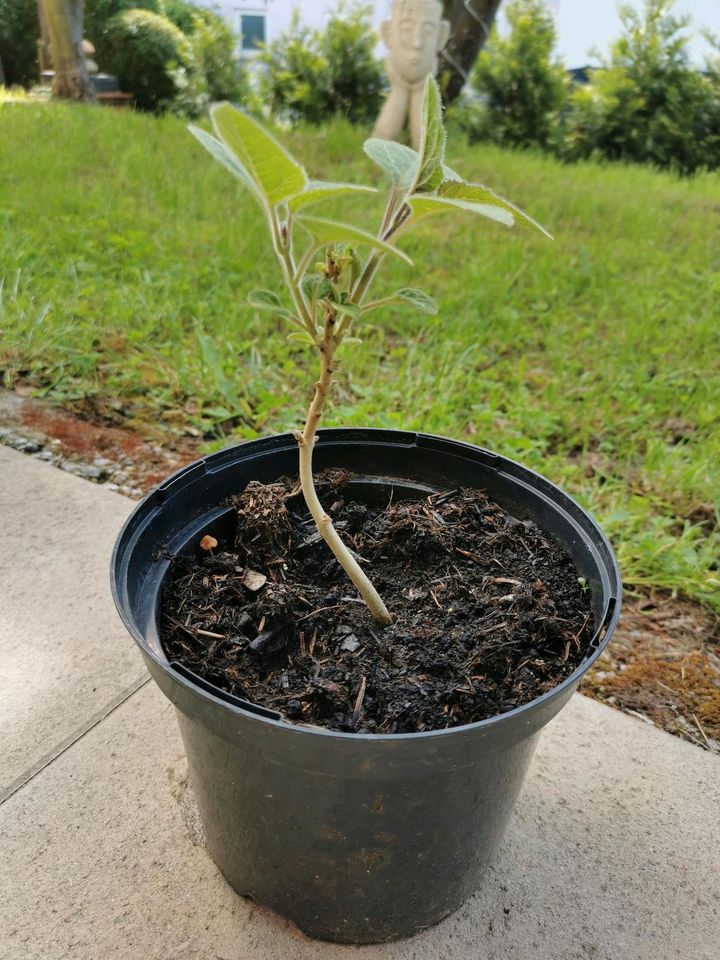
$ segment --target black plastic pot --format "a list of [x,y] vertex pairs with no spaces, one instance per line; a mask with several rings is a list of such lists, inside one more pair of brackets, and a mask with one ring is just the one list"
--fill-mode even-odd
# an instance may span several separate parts
[[315,454],[316,469],[342,466],[371,479],[357,484],[359,496],[372,496],[378,482],[385,491],[391,482],[396,495],[461,486],[480,487],[519,519],[531,519],[563,545],[591,589],[595,634],[586,659],[573,674],[544,696],[498,717],[442,731],[397,735],[348,734],[292,724],[276,714],[227,695],[168,662],[159,643],[157,621],[159,591],[169,565],[166,554],[194,549],[202,535],[231,536],[234,518],[222,502],[252,479],[268,482],[297,471],[298,449],[292,435],[276,436],[228,449],[190,465],[164,482],[135,509],[118,538],[112,562],[112,587],[117,608],[141,650],[152,676],[176,708],[210,853],[229,883],[240,893],[287,916],[311,937],[346,942],[376,942],[411,936],[457,909],[475,890],[502,837],[542,727],[559,712],[610,638],[620,613],[621,579],[613,552],[594,520],[573,500],[539,475],[505,458],[470,445],[431,436],[399,431],[343,429],[321,431]]

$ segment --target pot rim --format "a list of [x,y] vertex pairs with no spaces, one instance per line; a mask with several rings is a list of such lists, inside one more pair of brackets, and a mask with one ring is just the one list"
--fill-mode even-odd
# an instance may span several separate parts
[[[615,553],[595,517],[571,496],[543,475],[509,458],[473,444],[436,435],[413,431],[368,427],[335,427],[318,430],[317,444],[334,436],[353,434],[356,442],[362,442],[361,434],[368,437],[403,438],[409,450],[420,440],[450,444],[454,447],[490,455],[539,479],[568,501],[587,518],[599,541],[607,550],[607,570],[614,575],[616,583],[614,593],[611,589],[602,619],[590,644],[593,652],[583,660],[573,672],[560,683],[542,695],[503,713],[471,723],[440,729],[407,733],[354,733],[305,724],[295,724],[284,718],[276,719],[258,711],[245,709],[197,684],[173,668],[167,658],[160,658],[148,644],[126,609],[116,578],[117,561],[128,529],[158,491],[167,488],[185,474],[233,449],[246,449],[256,445],[264,447],[273,441],[285,441],[297,445],[292,433],[275,434],[237,444],[196,460],[172,473],[141,500],[130,513],[116,538],[111,557],[110,570],[111,592],[119,616],[145,658],[149,658],[169,679],[202,699],[235,715],[273,726],[288,734],[306,734],[355,743],[409,742],[486,730],[533,713],[542,706],[550,703],[577,684],[606,648],[618,622],[623,594],[621,573]],[[416,441],[408,446],[408,438]]]

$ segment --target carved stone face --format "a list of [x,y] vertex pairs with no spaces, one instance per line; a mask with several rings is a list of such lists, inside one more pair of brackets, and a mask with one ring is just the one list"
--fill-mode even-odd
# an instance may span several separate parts
[[446,44],[449,33],[449,23],[442,19],[442,4],[437,0],[394,0],[390,19],[382,24],[382,37],[389,49],[389,64],[396,74],[407,83],[415,84],[425,79],[428,73],[435,73],[437,66],[437,54]]

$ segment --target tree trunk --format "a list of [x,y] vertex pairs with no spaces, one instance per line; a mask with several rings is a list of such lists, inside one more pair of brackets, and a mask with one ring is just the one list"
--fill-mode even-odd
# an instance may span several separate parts
[[458,97],[470,73],[480,51],[486,42],[502,0],[444,0],[445,16],[451,23],[451,34],[448,43],[440,56],[438,80],[445,104],[450,103]]
[[50,56],[48,31],[44,7],[44,0],[37,0],[39,31],[39,38],[37,43],[38,49],[38,57],[39,71],[41,75],[45,72],[52,69],[52,62]]
[[0,58],[0,87],[5,86],[5,77],[1,55]]
[[53,97],[87,102],[94,100],[94,93],[89,78],[82,49],[84,0],[43,0],[44,9],[55,75],[53,83]]

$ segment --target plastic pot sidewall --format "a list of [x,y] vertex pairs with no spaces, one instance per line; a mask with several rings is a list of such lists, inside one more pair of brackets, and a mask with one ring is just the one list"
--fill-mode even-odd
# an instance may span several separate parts
[[519,518],[530,518],[562,543],[591,587],[596,631],[593,652],[572,675],[543,697],[498,717],[462,727],[409,735],[355,735],[290,724],[261,709],[231,701],[175,671],[158,643],[157,616],[159,589],[169,564],[158,548],[174,552],[193,547],[205,532],[227,533],[232,520],[222,502],[252,479],[268,482],[297,471],[297,446],[290,434],[233,447],[191,465],[167,480],[136,508],[119,536],[113,559],[112,586],[119,612],[140,647],[152,676],[175,706],[210,853],[235,890],[289,917],[311,936],[345,942],[377,942],[412,935],[452,912],[475,890],[502,837],[542,727],[562,708],[609,639],[619,615],[621,588],[616,559],[594,520],[574,501],[543,478],[513,462],[473,446],[426,435],[398,431],[322,430],[315,452],[315,468],[344,467],[362,475],[395,478],[399,492],[406,485],[440,489],[460,486],[481,487]]

